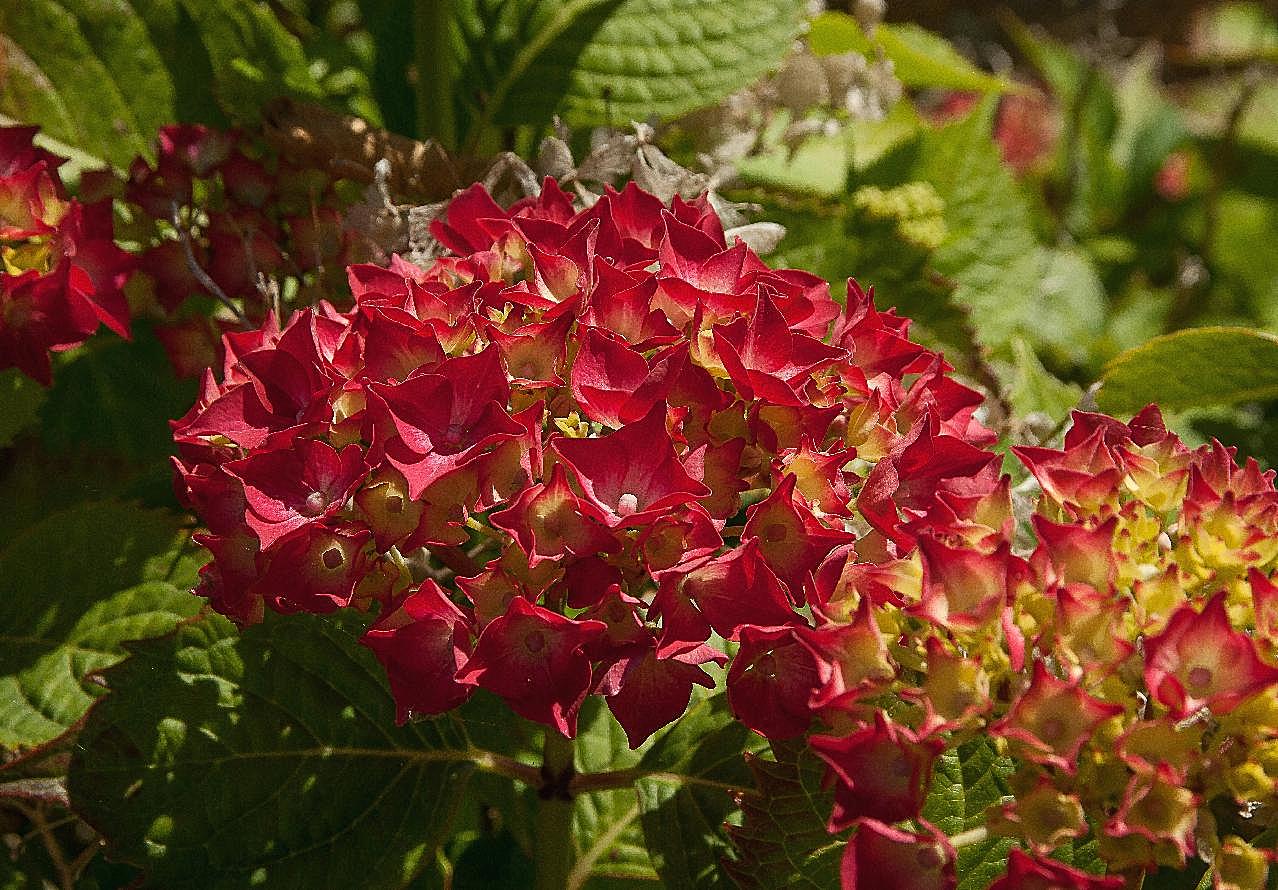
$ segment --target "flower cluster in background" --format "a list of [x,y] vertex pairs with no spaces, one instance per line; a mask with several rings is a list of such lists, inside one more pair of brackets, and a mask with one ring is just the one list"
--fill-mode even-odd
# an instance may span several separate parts
[[213,319],[196,304],[222,298],[242,310],[247,322],[256,325],[282,304],[310,304],[323,297],[331,299],[344,288],[344,266],[366,258],[365,239],[346,224],[343,212],[359,195],[359,188],[340,189],[340,181],[315,167],[298,167],[239,133],[193,124],[162,126],[157,135],[154,163],[137,156],[122,182],[108,174],[92,180],[93,187],[120,198],[132,221],[125,232],[138,254],[138,302],[152,302],[165,322],[157,330],[179,374],[192,377],[219,361],[219,338],[230,323]]
[[65,161],[32,143],[37,127],[0,127],[0,369],[14,367],[47,386],[51,381],[50,351],[62,351],[82,343],[103,324],[122,336],[128,336],[129,312],[122,287],[132,268],[132,259],[114,244],[111,201],[85,203],[69,198],[57,170]]
[[1267,575],[1278,553],[1278,500],[1269,475],[1236,466],[1226,448],[1185,449],[1151,409],[1129,423],[1078,413],[1062,450],[1020,449],[1044,494],[1029,526],[1017,522],[1009,479],[978,414],[982,395],[951,378],[945,359],[908,339],[908,324],[852,284],[846,308],[831,300],[827,282],[802,271],[769,269],[745,243],[730,244],[706,200],[662,202],[632,185],[581,209],[549,178],[538,195],[502,209],[478,186],[457,196],[432,232],[452,253],[425,270],[398,260],[348,269],[355,305],[345,312],[323,302],[251,332],[227,334],[222,378],[206,375],[198,403],[175,426],[179,492],[209,529],[200,539],[212,554],[200,591],[218,611],[249,624],[265,610],[325,612],[348,606],[379,610],[363,641],[385,666],[401,719],[445,712],[487,688],[520,714],[572,737],[585,696],[602,695],[635,747],[684,713],[695,685],[712,686],[711,665],[727,665],[727,697],[738,719],[772,741],[802,736],[827,765],[835,799],[829,831],[853,830],[844,861],[844,888],[876,886],[886,872],[910,887],[955,886],[955,847],[920,816],[934,762],[943,750],[984,734],[1016,759],[1015,798],[988,814],[989,830],[1021,841],[999,886],[1119,887],[1121,879],[1089,876],[1048,858],[1056,847],[1092,832],[1111,871],[1210,857],[1223,886],[1242,886],[1269,866],[1257,836],[1272,824],[1278,773],[1278,659],[1268,641],[1278,624],[1278,587]]

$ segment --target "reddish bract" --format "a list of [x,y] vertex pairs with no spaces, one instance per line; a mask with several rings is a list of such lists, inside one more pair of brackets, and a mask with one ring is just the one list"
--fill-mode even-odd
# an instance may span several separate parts
[[14,367],[47,386],[52,380],[49,352],[79,346],[103,324],[120,336],[129,336],[129,311],[122,288],[134,265],[132,258],[114,244],[110,198],[86,204],[67,197],[57,170],[64,160],[32,144],[36,127],[0,127],[0,369]]

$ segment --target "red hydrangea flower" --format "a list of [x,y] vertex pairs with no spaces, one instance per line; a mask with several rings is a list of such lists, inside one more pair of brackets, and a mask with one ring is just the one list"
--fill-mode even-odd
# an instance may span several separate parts
[[1233,628],[1226,612],[1225,593],[1215,595],[1199,613],[1187,603],[1172,616],[1163,633],[1145,642],[1145,684],[1158,701],[1169,708],[1173,717],[1181,719],[1205,706],[1218,715],[1227,713],[1251,696],[1278,683],[1278,667],[1264,663],[1257,654],[1254,642],[1247,634]]
[[481,634],[471,655],[457,673],[457,682],[488,689],[502,696],[517,713],[553,727],[568,736],[575,736],[577,713],[591,685],[591,663],[584,649],[607,629],[603,622],[589,620],[575,621],[517,597],[512,600],[506,613],[488,624]]
[[395,608],[390,608],[361,636],[361,643],[371,649],[386,670],[396,703],[398,722],[402,724],[415,713],[433,714],[447,711],[467,701],[475,687],[456,681],[456,675],[468,658],[472,645],[472,628],[466,615],[437,583],[428,580],[400,601]]
[[68,198],[57,170],[64,160],[34,145],[35,127],[0,127],[0,369],[14,367],[47,386],[51,383],[50,351],[61,351],[81,344],[103,324],[121,336],[128,336],[129,312],[122,288],[133,268],[133,258],[115,246],[110,198],[87,204]]
[[1081,871],[1054,860],[1032,856],[1015,847],[1010,850],[1006,874],[990,885],[989,890],[1121,890],[1126,884],[1121,876],[1100,876]]
[[667,407],[664,402],[657,404],[642,418],[605,437],[584,439],[557,437],[550,446],[569,467],[592,505],[602,511],[610,525],[631,525],[648,524],[671,508],[692,502],[710,493],[706,487],[692,478],[678,460],[666,428]]
[[[1114,870],[1179,860],[1216,842],[1199,807],[1222,813],[1272,794],[1274,647],[1258,640],[1278,625],[1271,571],[1278,552],[1278,500],[1272,477],[1218,445],[1190,452],[1149,408],[1129,422],[1079,412],[1060,449],[1018,449],[1043,493],[1031,522],[1013,510],[1013,488],[979,418],[980,394],[954,381],[944,358],[908,340],[908,325],[853,283],[841,308],[821,281],[796,270],[772,270],[743,243],[728,244],[709,200],[661,202],[632,185],[582,210],[550,179],[537,194],[503,208],[479,187],[459,194],[433,228],[451,254],[422,269],[401,259],[347,270],[355,305],[342,312],[326,302],[224,337],[220,375],[207,374],[195,406],[176,424],[178,492],[209,526],[198,538],[212,553],[198,589],[216,609],[249,624],[264,611],[363,609],[377,613],[363,641],[387,669],[400,720],[448,711],[482,686],[522,715],[571,736],[586,695],[601,695],[635,747],[678,717],[726,663],[726,700],[737,720],[772,741],[803,737],[826,763],[835,788],[831,829],[851,832],[841,869],[846,887],[954,887],[955,850],[919,817],[932,764],[944,746],[985,736],[1019,762],[1011,799],[988,811],[986,827],[1030,843],[1036,856],[1014,856],[1003,886],[1109,886],[1038,857],[1093,824],[1102,856]],[[139,178],[138,193],[181,194],[201,162],[177,142],[160,178]],[[208,158],[250,203],[261,188],[252,168]],[[1016,538],[1031,527],[1037,547]]]
[[318,524],[302,528],[279,541],[273,550],[259,558],[260,576],[252,588],[273,608],[282,612],[306,611],[320,613],[329,612],[351,604],[357,584],[363,579],[368,564],[365,546],[371,537],[370,531],[354,526],[333,526]]
[[645,646],[618,659],[602,678],[597,690],[605,696],[610,709],[625,731],[631,749],[637,748],[651,735],[683,714],[689,703],[694,684],[713,689],[714,681],[700,665],[712,662],[722,665],[727,660],[726,656],[708,646],[685,646],[683,651],[667,649],[659,658],[655,648]]
[[836,801],[828,826],[832,833],[848,828],[859,819],[868,818],[890,823],[919,817],[930,780],[933,761],[945,744],[938,738],[921,739],[908,728],[890,721],[882,711],[875,711],[873,723],[849,735],[838,737],[814,735],[809,738],[809,745],[827,764],[834,783]]
[[563,464],[556,464],[549,482],[526,488],[507,509],[492,514],[490,520],[494,526],[510,533],[528,555],[530,569],[543,560],[575,556],[588,556],[620,550],[622,546],[609,531],[603,511],[578,497],[569,486]]
[[859,822],[844,852],[841,867],[841,882],[843,890],[952,890],[957,886],[956,865],[956,852],[944,834],[924,821],[920,823],[921,832],[915,833],[897,828],[872,819],[864,819]]
[[820,685],[816,659],[811,650],[803,645],[797,632],[790,628],[764,629],[746,626],[742,631],[740,649],[732,661],[728,677],[728,699],[734,714],[747,726],[769,739],[778,740],[799,736],[809,728],[813,715],[809,702]]
[[1101,701],[1083,691],[1078,684],[1052,676],[1042,661],[1036,661],[1029,689],[1019,697],[1006,717],[991,727],[991,733],[1015,741],[1023,756],[1050,764],[1068,772],[1076,770],[1078,753],[1101,722],[1122,712],[1122,706]]
[[281,538],[308,524],[320,522],[340,511],[362,482],[366,474],[363,451],[357,445],[351,444],[338,451],[326,442],[312,439],[299,439],[280,449],[256,452],[246,458],[224,464],[224,468],[243,483],[247,507],[244,520],[257,536],[263,549],[269,549]]

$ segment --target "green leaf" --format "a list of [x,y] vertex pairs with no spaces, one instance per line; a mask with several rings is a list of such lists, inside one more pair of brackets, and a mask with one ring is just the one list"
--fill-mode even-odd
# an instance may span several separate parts
[[23,121],[42,124],[53,136],[119,165],[125,165],[132,155],[144,151],[158,126],[173,119],[174,95],[172,80],[147,30],[146,23],[125,0],[28,0],[0,5],[0,26],[7,66],[4,87],[0,92],[0,112]]
[[0,5],[0,51],[6,62],[0,98],[0,113],[24,122],[39,123],[55,138],[123,168],[135,154],[147,152],[158,126],[180,120],[222,121],[219,108],[236,118],[255,119],[263,103],[279,94],[320,95],[298,40],[282,26],[266,5],[249,0],[24,0]]
[[93,700],[96,687],[83,681],[86,675],[104,669],[124,656],[122,642],[165,633],[181,620],[196,613],[201,601],[188,593],[200,562],[173,515],[115,503],[99,503],[54,513],[6,542],[0,552],[0,749],[40,745],[56,737],[80,719]]
[[[491,835],[496,828],[506,831],[528,852],[533,848],[532,826],[538,801],[534,790],[515,783],[500,775],[478,772],[470,780],[454,826],[454,838],[471,840],[481,835]],[[508,757],[530,766],[541,767],[544,727],[514,714],[501,698],[485,690],[478,690],[468,701],[451,714],[464,725],[471,744],[478,748]],[[451,844],[448,853],[453,856],[463,852],[463,844]]]
[[1090,832],[1082,838],[1072,839],[1052,852],[1051,857],[1073,867],[1093,874],[1104,875],[1107,870],[1107,863],[1098,855],[1099,845],[1096,833],[1096,826],[1092,823]]
[[732,716],[723,693],[695,703],[645,754],[636,768],[646,775],[635,783],[643,832],[655,871],[667,886],[683,888],[725,888],[731,886],[719,860],[730,848],[722,825],[738,816],[732,793],[750,787],[750,778],[743,754],[753,734]]
[[770,890],[784,888],[824,888],[838,886],[839,868],[848,832],[833,837],[826,831],[826,823],[833,806],[833,793],[821,786],[826,769],[808,747],[798,743],[772,744],[774,759],[751,757],[749,763],[755,782],[755,790],[742,797],[743,823],[730,831],[737,858],[727,865],[733,877],[744,890]]
[[467,844],[455,860],[451,884],[451,890],[488,890],[499,887],[531,886],[535,879],[534,863],[522,849],[509,829],[504,828],[498,832],[482,835]]
[[1010,374],[1006,375],[1008,382],[1008,399],[1016,417],[1025,418],[1032,413],[1041,413],[1055,421],[1062,420],[1077,406],[1083,395],[1082,389],[1075,384],[1062,381],[1050,373],[1041,363],[1030,345],[1021,337],[1012,342],[1014,361]]
[[84,451],[121,458],[140,465],[165,462],[173,447],[168,421],[185,413],[193,403],[197,389],[194,381],[176,379],[161,343],[143,326],[137,326],[133,342],[107,337],[96,338],[56,368],[54,384],[41,411],[43,444],[54,454]]
[[1035,343],[1041,348],[1055,355],[1059,365],[1087,366],[1103,330],[1108,306],[1104,285],[1090,258],[1081,251],[1068,248],[1040,248],[1036,255],[1038,274],[1037,296],[1033,304],[1035,323],[1032,328]]
[[742,158],[738,163],[739,172],[745,182],[777,189],[828,195],[835,195],[842,191],[846,181],[848,166],[848,141],[842,137],[815,136],[804,140],[792,154],[786,146],[778,146],[766,153]]
[[882,24],[876,27],[872,35],[867,36],[853,17],[843,12],[827,11],[814,18],[808,37],[813,52],[819,56],[855,52],[871,56],[879,49],[893,62],[895,75],[905,86],[986,92],[1004,92],[1011,86],[1007,81],[979,70],[941,36],[912,23]]
[[[640,810],[634,789],[626,788],[578,795],[574,800],[573,829],[576,858],[575,874],[584,882],[587,876],[654,881],[658,878],[646,849],[639,821]],[[638,751],[631,750],[624,732],[600,697],[591,696],[583,706],[579,722],[579,734],[574,743],[576,769],[580,774],[626,769],[636,766],[652,743],[648,742]]]
[[39,409],[45,398],[45,389],[38,383],[13,367],[0,372],[0,448],[9,446],[18,434],[28,427],[37,419]]
[[[892,151],[852,179],[852,186],[873,185],[890,188],[918,180],[929,185],[943,202],[944,237],[925,259],[928,269],[903,278],[900,285],[916,291],[936,277],[954,288],[948,302],[907,293],[915,302],[905,304],[893,289],[884,293],[888,305],[900,303],[903,310],[942,336],[952,348],[963,348],[956,333],[952,305],[965,309],[977,339],[1002,357],[1010,358],[1010,341],[1019,336],[1050,349],[1065,363],[1079,363],[1089,358],[1085,345],[1099,334],[1105,305],[1102,285],[1089,260],[1076,251],[1046,249],[1040,245],[1032,224],[1028,203],[1004,163],[991,136],[994,102],[989,98],[965,118],[925,133]],[[900,238],[879,236],[880,252],[889,258],[909,255]],[[870,274],[858,273],[863,285],[881,283]]]
[[1039,315],[1044,303],[1040,287],[1043,260],[1030,221],[1028,208],[991,138],[993,104],[987,100],[966,118],[927,133],[918,144],[917,157],[905,180],[922,180],[932,185],[945,202],[943,217],[948,235],[931,257],[932,267],[957,285],[952,300],[970,311],[972,323],[982,341],[990,345],[1006,344],[1014,334],[1039,331]]
[[1256,197],[1229,189],[1220,194],[1216,206],[1217,221],[1213,239],[1209,247],[1213,272],[1222,288],[1234,292],[1236,301],[1248,305],[1254,318],[1264,326],[1278,327],[1278,257],[1271,256],[1269,251],[1256,251],[1257,238],[1264,238],[1278,226],[1278,204],[1273,199]]
[[0,545],[50,516],[79,506],[108,501],[134,503],[147,508],[178,510],[171,468],[162,462],[142,468],[87,451],[67,456],[50,454],[36,435],[20,437],[6,455],[0,472]]
[[854,169],[863,170],[903,143],[918,136],[923,126],[921,117],[913,102],[904,97],[892,106],[884,119],[878,121],[864,120],[858,121],[856,126],[845,129],[845,137],[848,143],[849,162]]
[[556,113],[571,125],[583,127],[673,116],[714,103],[734,91],[751,83],[781,61],[801,27],[804,3],[799,0],[506,0],[464,0],[458,11],[461,95],[461,119],[471,121],[471,146],[491,136],[491,125],[544,124]]
[[297,38],[286,30],[267,5],[244,0],[179,0],[199,35],[213,72],[212,90],[220,106],[235,120],[255,121],[266,103],[282,94],[319,99],[321,91],[308,67],[306,57]]
[[383,119],[383,124],[392,132],[408,135],[417,133],[413,91],[407,88],[407,75],[413,60],[414,45],[412,41],[405,39],[406,24],[414,14],[415,0],[359,0],[360,17],[371,37],[372,64],[370,74],[370,87]]
[[312,615],[274,616],[242,633],[218,615],[180,626],[173,635],[132,646],[133,656],[105,675],[111,692],[88,717],[67,781],[74,808],[105,835],[110,856],[145,868],[153,886],[219,888],[401,887],[432,862],[463,796],[473,757],[461,724],[448,718],[397,727],[383,671],[356,639],[360,619],[344,613],[327,620]]
[[[1011,794],[1007,781],[1014,768],[1010,758],[999,756],[987,739],[977,739],[942,752],[934,766],[932,782],[922,816],[950,836],[985,825],[985,808],[1005,801]],[[959,876],[958,890],[982,890],[1004,871],[1008,852],[1015,842],[1006,838],[991,838],[959,849],[957,872]]]
[[1208,327],[1184,330],[1155,338],[1118,356],[1105,367],[1098,403],[1103,410],[1116,413],[1135,412],[1149,402],[1157,402],[1165,409],[1175,411],[1196,407],[1233,404],[1278,397],[1278,335],[1246,328]]

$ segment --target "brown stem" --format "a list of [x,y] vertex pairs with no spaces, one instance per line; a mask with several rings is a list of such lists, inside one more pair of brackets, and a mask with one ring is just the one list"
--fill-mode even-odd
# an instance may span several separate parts
[[543,779],[541,771],[537,768],[520,762],[511,758],[485,751],[473,753],[472,759],[480,770],[500,775],[517,780],[534,789],[539,788],[543,785]]
[[61,890],[74,890],[77,873],[67,861],[65,854],[44,814],[43,808],[38,805],[28,807],[14,800],[12,804],[28,818],[41,838],[43,844],[56,873]]
[[70,867],[73,874],[78,880],[78,877],[103,847],[103,841],[99,838],[95,838],[85,849],[80,852],[74,860],[70,863]]
[[569,784],[569,789],[572,794],[576,795],[598,791],[614,790],[629,787],[646,773],[636,769],[624,769],[611,771],[579,774],[573,777]]
[[171,220],[177,231],[189,271],[205,289],[228,309],[245,329],[250,329],[254,326],[244,314],[199,264],[194,255],[189,227],[182,222],[179,208],[177,202],[171,202]]

